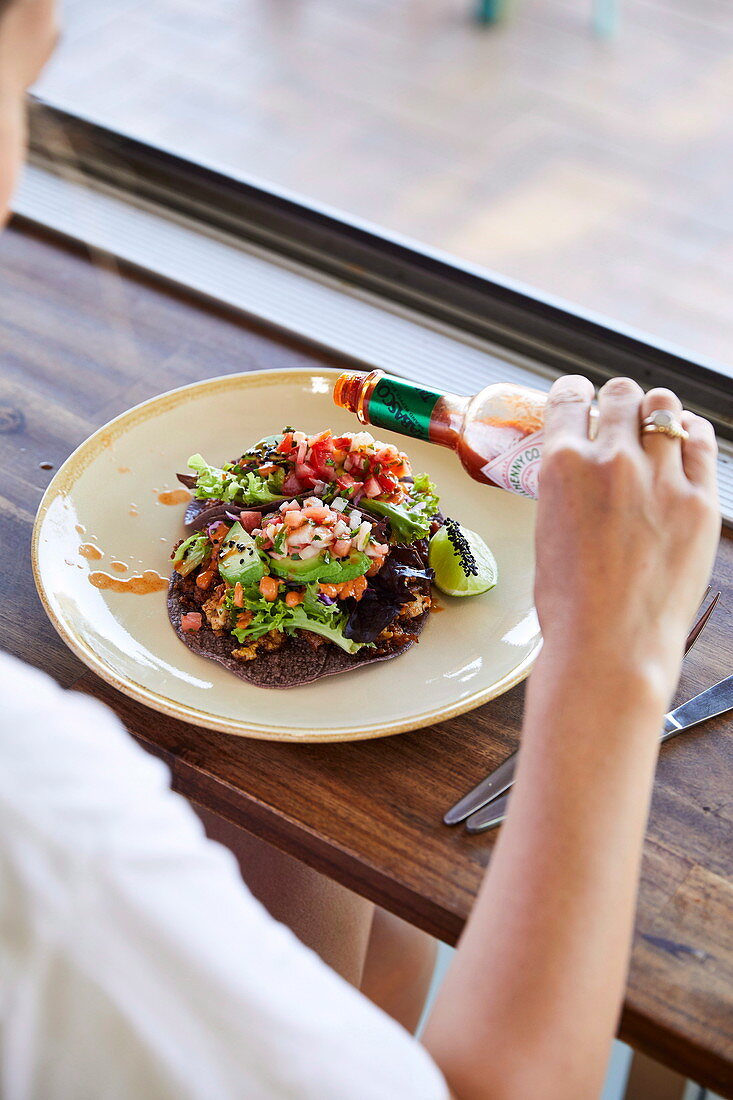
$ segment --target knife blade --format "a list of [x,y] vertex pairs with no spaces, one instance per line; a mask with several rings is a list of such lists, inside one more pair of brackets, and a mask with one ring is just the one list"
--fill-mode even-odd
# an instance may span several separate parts
[[[733,710],[733,674],[681,705],[665,715],[663,731],[659,739],[663,743],[707,720]],[[498,826],[505,818],[510,796],[505,794],[501,797],[494,797],[490,803],[484,805],[468,816],[465,827],[469,833],[479,833]]]
[[733,674],[702,692],[665,715],[664,730],[660,740],[665,741],[677,734],[701,722],[724,713],[733,708]]

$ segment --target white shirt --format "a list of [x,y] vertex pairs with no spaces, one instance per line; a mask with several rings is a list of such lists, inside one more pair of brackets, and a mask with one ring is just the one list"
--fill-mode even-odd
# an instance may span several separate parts
[[405,1031],[327,967],[286,928],[274,921],[243,884],[233,854],[205,838],[200,822],[184,799],[170,791],[168,768],[138,747],[106,707],[77,693],[61,691],[49,678],[0,654],[0,1094],[4,1100],[140,1100],[203,1098],[214,1100],[447,1100],[445,1080],[424,1049]]

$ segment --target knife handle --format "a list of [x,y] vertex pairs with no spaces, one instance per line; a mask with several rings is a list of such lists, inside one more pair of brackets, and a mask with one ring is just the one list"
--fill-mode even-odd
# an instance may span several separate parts
[[497,798],[474,813],[466,820],[466,831],[472,834],[483,832],[496,827],[504,821],[510,799],[510,793]]
[[446,825],[455,825],[469,817],[473,812],[481,808],[508,789],[513,783],[517,765],[518,751],[509,757],[487,777],[446,812],[443,820]]

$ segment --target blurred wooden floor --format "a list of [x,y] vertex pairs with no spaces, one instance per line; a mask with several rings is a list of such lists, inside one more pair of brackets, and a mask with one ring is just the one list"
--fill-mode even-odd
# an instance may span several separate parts
[[468,19],[471,0],[66,0],[64,42],[39,90],[56,102],[216,164],[294,190],[691,349],[694,354],[733,362],[733,0],[626,0],[620,33],[613,42],[594,40],[589,29],[590,0],[515,0],[510,18],[501,28],[479,28]]

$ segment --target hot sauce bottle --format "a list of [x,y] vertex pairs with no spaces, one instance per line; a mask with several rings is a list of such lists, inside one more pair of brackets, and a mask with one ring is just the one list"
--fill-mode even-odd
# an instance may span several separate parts
[[469,475],[477,481],[502,488],[527,497],[536,498],[543,437],[542,426],[547,395],[540,391],[508,383],[493,383],[471,398],[425,388],[405,380],[385,375],[381,370],[369,373],[345,372],[336,381],[333,396],[335,404],[356,414],[362,424],[370,424],[450,448],[456,452]]

